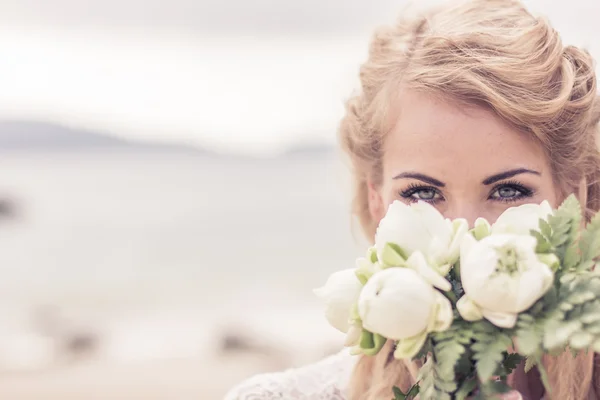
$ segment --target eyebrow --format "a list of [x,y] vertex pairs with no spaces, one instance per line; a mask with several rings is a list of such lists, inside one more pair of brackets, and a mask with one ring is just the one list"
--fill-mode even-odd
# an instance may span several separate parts
[[403,172],[393,177],[394,180],[401,179],[414,179],[419,180],[432,185],[439,187],[445,187],[445,183],[438,180],[429,176],[420,173],[410,172]]
[[541,174],[540,172],[523,168],[516,169],[510,170],[493,175],[483,180],[482,184],[486,185],[490,185],[499,181],[513,177],[517,175],[524,174],[532,174],[540,176]]

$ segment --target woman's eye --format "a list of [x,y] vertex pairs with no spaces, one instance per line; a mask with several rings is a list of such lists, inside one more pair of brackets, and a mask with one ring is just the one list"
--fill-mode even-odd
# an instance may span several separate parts
[[516,198],[521,197],[523,193],[517,188],[510,186],[504,186],[497,189],[492,193],[491,197],[495,199],[503,200],[507,200]]
[[422,189],[418,191],[414,193],[413,193],[412,197],[419,200],[430,201],[436,199],[436,196],[438,196],[437,192],[435,190],[431,189]]
[[441,199],[442,197],[438,190],[434,188],[426,187],[412,187],[405,190],[400,193],[401,197],[415,202],[418,201],[435,202]]

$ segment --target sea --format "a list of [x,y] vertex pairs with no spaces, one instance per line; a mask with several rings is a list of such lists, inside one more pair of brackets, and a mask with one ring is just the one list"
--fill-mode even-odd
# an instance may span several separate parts
[[95,150],[4,152],[0,158],[0,230],[0,369],[36,369],[49,362],[37,337],[88,333],[100,342],[98,357],[121,362],[200,355],[218,345],[225,335],[250,330],[284,346],[301,343],[307,329],[326,335],[330,332],[312,289],[323,284],[331,271],[353,267],[356,257],[364,252],[365,243],[350,213],[351,189],[348,164],[334,151],[309,151],[264,158],[238,157],[173,151],[108,149]]

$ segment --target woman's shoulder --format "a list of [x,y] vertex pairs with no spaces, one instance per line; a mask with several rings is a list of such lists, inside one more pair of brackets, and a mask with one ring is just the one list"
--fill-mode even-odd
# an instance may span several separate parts
[[225,400],[334,400],[346,400],[346,394],[347,384],[356,359],[348,353],[347,349],[313,364],[276,373],[269,373],[257,375],[243,382],[234,388],[226,395]]

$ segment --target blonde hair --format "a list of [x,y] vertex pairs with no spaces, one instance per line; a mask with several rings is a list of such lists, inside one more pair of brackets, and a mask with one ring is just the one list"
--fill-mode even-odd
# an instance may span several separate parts
[[[382,145],[388,130],[391,102],[406,89],[422,91],[468,104],[486,107],[517,129],[530,134],[542,145],[551,164],[555,182],[563,197],[579,190],[588,217],[600,209],[600,156],[596,142],[600,117],[600,102],[597,93],[593,59],[587,52],[572,46],[564,46],[558,34],[544,18],[533,17],[517,0],[473,0],[445,4],[414,16],[401,18],[395,25],[378,30],[371,42],[368,59],[360,69],[361,92],[349,99],[339,132],[341,145],[351,160],[355,183],[353,211],[360,221],[365,235],[372,240],[378,222],[370,216],[368,201],[368,184],[379,184],[381,169]],[[373,400],[389,398],[393,385],[406,389],[414,382],[419,365],[394,360],[390,355],[393,345],[389,343],[376,357],[362,357],[356,366],[351,384],[351,399],[356,400]],[[576,358],[566,353],[557,357],[543,359],[553,388],[552,399],[586,399],[589,391],[600,384],[600,374],[594,375],[594,354],[581,354]],[[521,371],[511,378],[513,386],[526,391],[531,375]]]

